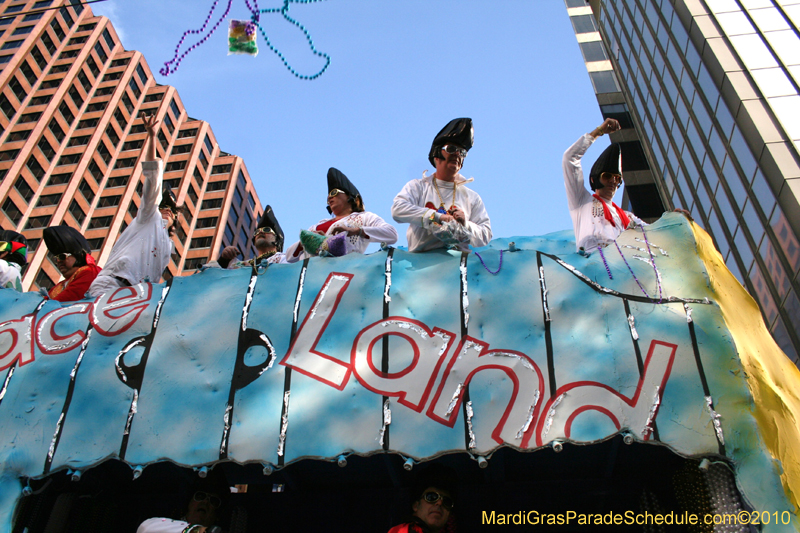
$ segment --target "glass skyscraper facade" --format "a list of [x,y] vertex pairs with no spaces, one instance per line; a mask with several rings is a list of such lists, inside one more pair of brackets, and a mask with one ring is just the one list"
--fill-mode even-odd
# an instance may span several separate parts
[[565,0],[603,115],[622,119],[624,129],[611,139],[635,144],[644,160],[633,163],[641,169],[630,174],[624,160],[626,192],[624,200],[633,210],[685,208],[710,233],[730,270],[759,303],[765,320],[777,343],[797,365],[800,351],[800,205],[800,0]]

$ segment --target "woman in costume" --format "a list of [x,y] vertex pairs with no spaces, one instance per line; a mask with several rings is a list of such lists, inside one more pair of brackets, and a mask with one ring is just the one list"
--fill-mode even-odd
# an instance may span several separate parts
[[22,268],[27,264],[27,240],[23,235],[11,230],[3,230],[0,234],[0,288],[9,288],[22,292],[21,273]]
[[287,262],[296,262],[312,255],[341,256],[350,253],[364,253],[369,243],[383,243],[389,245],[397,242],[398,234],[394,227],[384,221],[380,216],[364,210],[363,201],[358,190],[343,173],[334,168],[330,168],[327,175],[328,189],[327,208],[334,218],[325,219],[310,227],[308,231],[301,231],[301,240],[290,246],[286,253]]
[[43,238],[48,250],[55,258],[56,265],[64,279],[49,290],[48,294],[51,299],[63,302],[80,300],[84,298],[92,283],[101,271],[91,254],[91,248],[88,242],[80,232],[69,226],[53,226],[43,229]]

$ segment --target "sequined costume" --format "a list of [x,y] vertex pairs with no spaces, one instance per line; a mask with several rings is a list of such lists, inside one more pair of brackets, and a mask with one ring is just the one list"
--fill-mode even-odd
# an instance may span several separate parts
[[[628,226],[624,228],[620,218],[619,209],[613,202],[609,205],[596,195],[587,190],[584,184],[584,175],[581,163],[581,159],[595,139],[591,134],[585,134],[574,143],[564,154],[562,163],[569,208],[574,228],[577,251],[583,250],[590,252],[599,246],[613,242],[626,229],[647,224],[630,212],[625,212],[629,220]],[[607,220],[605,213],[609,213],[613,224]]]
[[84,298],[92,283],[101,271],[101,268],[93,263],[80,267],[70,278],[61,281],[51,288],[48,294],[51,299],[63,302],[76,301]]
[[185,521],[165,518],[158,518],[151,518],[141,523],[138,528],[136,533],[192,533],[203,526],[191,524]]

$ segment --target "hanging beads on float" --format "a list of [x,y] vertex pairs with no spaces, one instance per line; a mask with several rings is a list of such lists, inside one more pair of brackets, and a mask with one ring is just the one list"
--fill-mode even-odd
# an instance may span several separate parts
[[258,55],[258,49],[256,41],[256,26],[252,21],[235,20],[231,20],[229,24],[228,33],[229,48],[228,49],[228,55],[249,55],[254,57]]

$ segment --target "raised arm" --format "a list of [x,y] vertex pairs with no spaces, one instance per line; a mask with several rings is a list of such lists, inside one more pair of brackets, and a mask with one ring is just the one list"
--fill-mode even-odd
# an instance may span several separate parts
[[562,164],[563,173],[570,211],[576,209],[591,196],[584,183],[584,175],[581,162],[582,158],[587,150],[596,139],[606,133],[611,133],[620,129],[619,121],[609,118],[591,132],[580,137],[563,155]]
[[155,115],[146,116],[145,114],[141,116],[148,134],[146,142],[145,155],[142,164],[143,173],[145,177],[143,188],[142,196],[137,217],[142,217],[142,220],[148,219],[157,213],[157,208],[162,196],[163,166],[163,162],[156,159],[156,150],[155,145],[159,122]]

